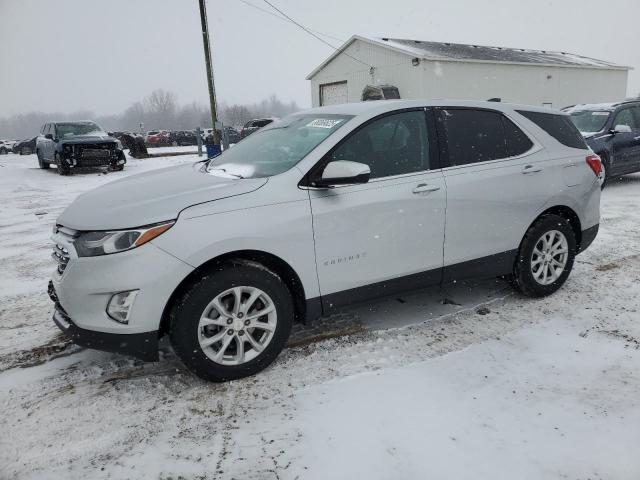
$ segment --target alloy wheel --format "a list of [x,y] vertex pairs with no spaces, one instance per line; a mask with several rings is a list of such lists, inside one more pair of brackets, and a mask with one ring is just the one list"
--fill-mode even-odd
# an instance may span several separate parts
[[277,313],[274,302],[265,292],[257,288],[249,286],[237,286],[224,291],[216,296],[205,308],[200,319],[197,332],[199,344],[203,352],[213,361],[222,365],[241,365],[254,359],[261,354],[273,338],[277,323]]
[[563,233],[557,230],[551,230],[542,235],[536,243],[532,253],[530,264],[531,271],[536,282],[542,285],[548,285],[556,281],[563,273],[568,261],[569,255],[568,241]]

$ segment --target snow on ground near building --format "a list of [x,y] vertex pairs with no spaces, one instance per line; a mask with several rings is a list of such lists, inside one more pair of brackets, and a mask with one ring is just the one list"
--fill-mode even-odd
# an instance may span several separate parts
[[254,377],[225,384],[208,384],[187,373],[166,344],[158,364],[144,364],[120,355],[81,349],[62,340],[51,320],[52,306],[44,291],[52,265],[48,236],[57,216],[78,194],[119,177],[196,159],[184,157],[130,161],[124,172],[101,174],[91,170],[68,178],[38,169],[35,157],[0,156],[0,478],[67,479],[75,478],[324,479],[454,478],[459,479],[636,479],[640,477],[640,237],[640,174],[611,183],[603,193],[601,232],[590,250],[580,255],[566,286],[549,298],[531,300],[512,293],[500,282],[486,282],[427,291],[369,303],[322,321],[306,339],[317,340],[325,327],[348,326],[337,339],[301,342],[285,351],[272,367]]

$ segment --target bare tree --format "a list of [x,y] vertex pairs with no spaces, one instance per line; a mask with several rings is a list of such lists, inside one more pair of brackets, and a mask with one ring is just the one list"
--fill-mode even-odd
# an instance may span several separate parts
[[156,89],[148,96],[143,100],[144,110],[148,117],[149,126],[155,128],[168,128],[173,122],[176,110],[176,98],[175,93],[161,89]]

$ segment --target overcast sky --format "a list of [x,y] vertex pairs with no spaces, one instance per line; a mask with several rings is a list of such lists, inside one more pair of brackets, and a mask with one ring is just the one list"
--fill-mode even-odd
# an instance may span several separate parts
[[[119,113],[157,87],[175,92],[180,103],[208,102],[197,0],[0,0],[0,117],[34,110],[67,112],[89,110],[99,114]],[[629,95],[640,93],[639,0],[494,0],[487,2],[472,0],[271,0],[274,4],[307,26],[343,40],[355,33],[381,36],[512,47],[566,51],[634,67],[629,76]],[[331,49],[293,25],[245,4],[240,0],[208,0],[209,26],[212,34],[215,77],[219,101],[230,103],[253,103],[275,92],[284,101],[295,100],[301,106],[310,106],[310,88],[305,76],[331,53]],[[265,10],[271,8],[261,0],[245,0]]]

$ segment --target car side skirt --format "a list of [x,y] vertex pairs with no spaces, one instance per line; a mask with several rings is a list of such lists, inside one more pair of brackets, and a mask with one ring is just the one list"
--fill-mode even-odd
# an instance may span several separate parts
[[446,283],[472,278],[490,278],[512,273],[518,250],[510,250],[510,251],[492,255],[477,259],[396,278],[322,296],[307,299],[307,321],[329,314],[338,308],[360,303],[377,298],[382,298]]

